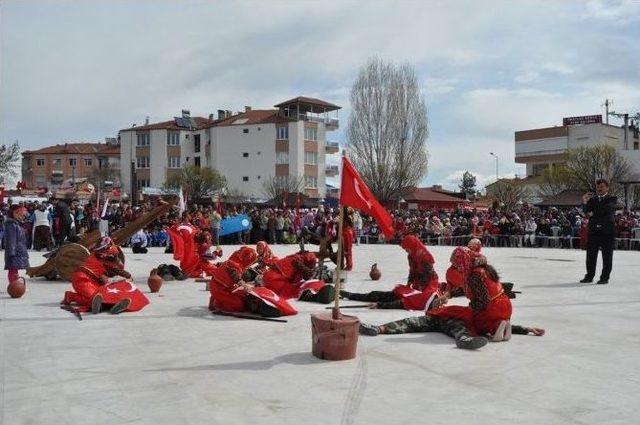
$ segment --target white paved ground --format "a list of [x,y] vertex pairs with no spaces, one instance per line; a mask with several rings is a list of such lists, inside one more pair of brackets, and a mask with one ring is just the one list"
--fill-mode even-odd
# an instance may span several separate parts
[[[583,251],[536,249],[485,249],[487,255],[506,281],[514,281],[523,294],[515,301],[513,323],[542,326],[549,332],[542,338],[517,335],[508,343],[493,343],[476,352],[457,350],[449,338],[439,334],[417,334],[360,338],[357,359],[343,362],[320,361],[311,355],[310,313],[324,308],[319,305],[295,302],[301,313],[282,324],[210,316],[206,308],[208,297],[203,284],[190,281],[165,283],[159,294],[150,294],[151,304],[141,312],[116,316],[86,316],[82,322],[57,307],[68,282],[31,281],[25,298],[14,300],[0,292],[0,424],[7,424],[328,424],[588,424],[637,424],[640,416],[640,256],[638,252],[615,252],[611,285],[601,286],[576,283],[583,274]],[[355,247],[356,271],[350,273],[348,287],[353,290],[388,289],[406,276],[406,257],[398,246],[365,246]],[[147,293],[146,278],[151,267],[171,259],[156,248],[148,255],[127,254],[127,267]],[[412,314],[404,311],[351,310],[363,321],[380,323]],[[443,278],[451,247],[434,247],[438,271]],[[368,280],[368,268],[373,261],[379,263],[383,276],[380,284]],[[294,246],[274,247],[275,254],[293,253]],[[0,291],[6,287],[6,275],[0,279]],[[40,263],[36,253],[31,262]]]

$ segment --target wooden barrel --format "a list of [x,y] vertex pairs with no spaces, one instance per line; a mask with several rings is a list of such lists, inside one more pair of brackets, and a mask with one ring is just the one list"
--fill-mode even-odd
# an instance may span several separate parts
[[332,316],[332,312],[324,312],[311,315],[312,329],[312,351],[313,355],[321,359],[332,360],[345,360],[352,359],[356,357],[358,335],[360,322],[358,318],[354,316],[342,315],[336,321]]

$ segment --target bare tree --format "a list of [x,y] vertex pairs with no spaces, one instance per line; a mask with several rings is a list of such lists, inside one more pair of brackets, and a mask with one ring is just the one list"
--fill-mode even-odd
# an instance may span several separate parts
[[492,189],[491,194],[494,200],[498,202],[501,207],[506,211],[513,210],[519,203],[528,201],[530,199],[531,195],[526,185],[513,181],[499,180]]
[[0,179],[4,179],[6,177],[14,178],[17,177],[18,173],[16,169],[16,164],[20,159],[20,147],[18,141],[16,141],[10,145],[0,145]]
[[609,183],[611,193],[618,193],[623,186],[619,183],[628,179],[631,171],[631,166],[627,160],[615,150],[613,146],[603,144],[599,145],[584,147],[586,146],[569,149],[566,166],[572,183],[576,189],[593,192],[596,190],[596,180],[600,178],[606,179]]
[[552,166],[552,167],[545,169],[542,174],[538,190],[538,194],[543,197],[548,197],[555,196],[568,189],[573,189],[570,172],[565,166]]
[[168,177],[164,185],[165,188],[174,190],[182,188],[186,193],[187,201],[199,201],[205,198],[210,198],[226,186],[226,179],[215,169],[190,165],[182,168],[179,173]]
[[397,66],[379,59],[370,59],[361,69],[358,77],[351,90],[350,99],[352,110],[347,127],[347,142],[350,149],[351,161],[376,197],[383,203],[399,199],[419,183],[427,172],[428,158],[425,145],[428,134],[428,126],[426,105],[413,67],[407,64]]
[[105,181],[110,181],[115,182],[119,180],[120,174],[120,170],[110,163],[106,163],[100,167],[95,165],[91,170],[89,175],[89,179],[91,183],[95,186],[100,189],[104,189],[105,185]]
[[293,175],[288,176],[273,176],[266,178],[263,184],[263,193],[267,198],[276,200],[278,202],[282,202],[283,194],[300,193],[304,190],[304,177]]

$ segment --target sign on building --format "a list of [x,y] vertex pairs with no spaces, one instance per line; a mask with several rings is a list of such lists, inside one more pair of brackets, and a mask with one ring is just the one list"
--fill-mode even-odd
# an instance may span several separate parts
[[590,115],[588,116],[583,116],[567,117],[563,118],[563,126],[578,125],[591,124],[602,123],[602,115]]

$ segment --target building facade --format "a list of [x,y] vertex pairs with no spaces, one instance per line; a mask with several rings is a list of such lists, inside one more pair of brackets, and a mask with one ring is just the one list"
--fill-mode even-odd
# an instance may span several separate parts
[[232,115],[230,111],[218,110],[217,116],[211,115],[207,118],[190,116],[189,111],[183,110],[181,116],[168,121],[123,129],[119,133],[121,148],[121,178],[123,189],[130,194],[132,187],[132,170],[135,170],[135,188],[140,190],[146,187],[160,188],[173,173],[179,173],[182,166],[189,165],[214,168],[226,177],[228,186],[235,191],[251,198],[266,199],[270,197],[264,190],[265,181],[276,178],[285,187],[287,178],[303,179],[305,194],[313,198],[324,198],[326,194],[326,177],[336,175],[338,171],[336,166],[326,166],[326,154],[338,153],[338,144],[326,142],[326,133],[338,128],[338,119],[329,117],[329,113],[336,113],[341,107],[318,99],[299,97],[274,105],[278,109],[256,110],[245,106],[245,111]]
[[632,126],[622,127],[601,123],[601,116],[594,116],[565,118],[564,121],[567,125],[545,128],[534,129],[515,132],[515,159],[516,163],[526,164],[526,176],[531,177],[540,176],[546,168],[556,165],[560,165],[565,162],[568,149],[583,146],[592,146],[602,144],[606,144],[614,146],[616,150],[630,162],[636,173],[640,173],[640,142],[638,129]]
[[[66,180],[79,179],[87,179],[94,184],[101,183],[91,181],[96,174],[96,169],[102,169],[108,167],[114,169],[116,179],[119,175],[120,161],[120,147],[115,138],[107,138],[105,143],[86,142],[80,143],[66,143],[35,150],[30,150],[22,152],[22,179],[30,189],[45,189],[54,193]],[[114,185],[118,186],[119,182],[115,180]]]

